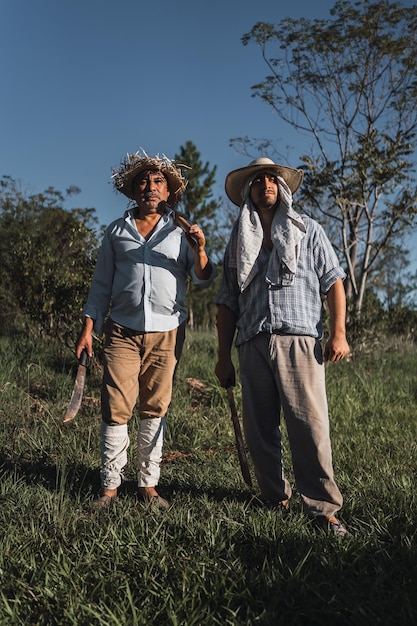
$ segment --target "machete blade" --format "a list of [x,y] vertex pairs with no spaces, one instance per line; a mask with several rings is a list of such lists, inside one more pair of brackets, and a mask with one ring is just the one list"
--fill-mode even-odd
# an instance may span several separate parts
[[76,416],[81,405],[86,376],[87,366],[88,368],[89,357],[84,349],[79,360],[79,364],[76,377],[72,394],[64,420],[64,423],[71,421]]

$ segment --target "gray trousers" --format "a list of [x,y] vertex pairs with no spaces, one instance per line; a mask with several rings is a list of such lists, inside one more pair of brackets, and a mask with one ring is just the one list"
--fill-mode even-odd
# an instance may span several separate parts
[[307,513],[312,517],[319,515],[334,515],[343,505],[343,498],[334,480],[324,368],[320,342],[312,337],[269,334],[262,333],[238,347],[242,388],[243,418],[244,431],[249,451],[254,465],[256,477],[263,497],[273,503],[289,499],[292,494],[291,487],[284,474],[282,462],[282,440],[280,424],[281,409],[285,418],[296,484]]

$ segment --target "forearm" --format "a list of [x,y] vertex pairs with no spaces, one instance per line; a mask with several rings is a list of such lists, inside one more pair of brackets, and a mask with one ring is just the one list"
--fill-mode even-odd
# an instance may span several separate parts
[[350,349],[346,337],[346,298],[343,283],[340,278],[330,289],[327,295],[327,299],[330,318],[330,336],[325,346],[323,355],[324,361],[336,362],[342,359],[350,353]]
[[236,327],[236,314],[229,308],[225,305],[221,304],[218,306],[217,319],[218,349],[219,358],[229,358],[231,353]]
[[341,335],[345,336],[346,332],[346,299],[344,287],[342,279],[338,279],[331,287],[327,294],[327,301],[329,310],[331,335]]
[[235,385],[235,371],[231,356],[231,352],[236,326],[236,316],[231,309],[224,305],[219,305],[217,317],[218,347],[218,360],[215,369],[216,375],[222,387],[229,387]]
[[85,332],[88,334],[92,334],[94,327],[95,320],[90,317],[85,317],[84,320],[83,328],[83,332]]
[[198,279],[203,280],[208,280],[212,274],[213,268],[209,260],[206,252],[204,246],[203,248],[197,247],[197,249],[194,253],[194,272]]

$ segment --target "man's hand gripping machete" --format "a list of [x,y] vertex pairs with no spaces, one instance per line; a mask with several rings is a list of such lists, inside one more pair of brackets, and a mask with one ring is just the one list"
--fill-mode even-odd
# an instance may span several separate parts
[[174,220],[175,222],[183,231],[192,242],[193,248],[197,243],[198,245],[198,241],[197,238],[193,235],[189,233],[189,230],[191,225],[190,224],[182,215],[175,211],[174,214]]

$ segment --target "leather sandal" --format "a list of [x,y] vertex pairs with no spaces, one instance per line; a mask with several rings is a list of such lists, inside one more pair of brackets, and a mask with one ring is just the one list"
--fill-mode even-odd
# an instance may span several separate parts
[[345,527],[333,514],[329,516],[317,516],[314,520],[316,524],[321,528],[328,531],[332,534],[336,536],[341,539],[347,539],[352,537],[352,536]]
[[93,500],[92,507],[96,509],[101,509],[108,508],[115,499],[117,499],[117,494],[111,496],[103,494]]
[[280,513],[284,516],[288,515],[290,511],[290,506],[288,498],[287,500],[276,502],[267,501],[265,504],[269,509],[278,513]]
[[169,505],[168,501],[163,498],[159,495],[145,495],[138,492],[138,498],[139,502],[144,503],[159,509],[164,510],[168,509],[170,505]]

